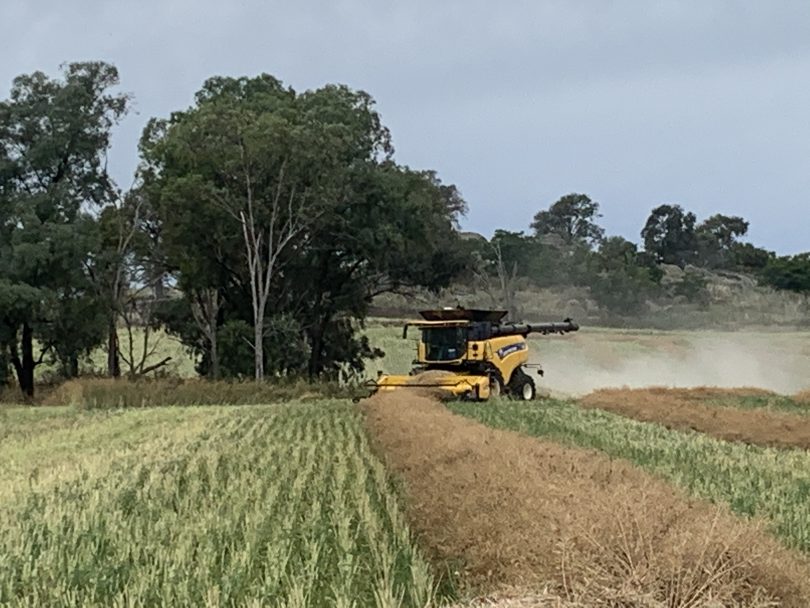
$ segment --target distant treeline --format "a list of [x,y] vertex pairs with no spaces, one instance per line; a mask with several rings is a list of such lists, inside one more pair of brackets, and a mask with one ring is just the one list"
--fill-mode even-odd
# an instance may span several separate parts
[[[810,254],[781,257],[772,252],[741,240],[748,234],[749,224],[743,217],[716,214],[700,222],[694,214],[675,204],[663,204],[653,209],[642,229],[640,245],[618,236],[608,236],[599,224],[599,204],[584,194],[567,194],[534,217],[529,233],[498,230],[490,241],[470,234],[478,261],[479,283],[494,291],[506,307],[512,308],[518,279],[526,279],[536,287],[580,286],[589,288],[591,296],[601,307],[617,315],[630,316],[641,313],[651,302],[681,298],[694,303],[708,304],[707,278],[714,273],[739,274],[754,278],[761,284],[775,288],[810,293]],[[668,269],[677,269],[677,280],[664,280]]]
[[[508,299],[509,277],[523,276],[539,285],[587,284],[603,304],[630,312],[661,286],[662,264],[729,269],[753,274],[779,288],[810,291],[810,263],[805,255],[786,259],[739,241],[749,227],[743,219],[716,215],[701,223],[675,205],[655,208],[643,232],[643,249],[619,237],[606,238],[598,223],[598,204],[583,195],[569,195],[535,216],[531,234],[498,231],[492,239],[468,238],[457,225],[467,206],[455,186],[442,183],[434,171],[413,169],[396,163],[390,135],[368,94],[335,84],[299,93],[267,74],[251,78],[212,77],[204,83],[191,107],[148,122],[139,144],[140,160],[132,186],[125,190],[111,178],[106,167],[112,129],[131,111],[132,97],[117,91],[119,73],[111,64],[94,62],[67,64],[57,79],[38,72],[15,78],[9,98],[0,102],[0,385],[16,383],[25,394],[33,396],[35,369],[45,362],[55,364],[64,379],[78,375],[80,361],[102,345],[107,350],[106,376],[158,374],[165,363],[149,339],[159,329],[178,337],[199,358],[198,373],[213,378],[303,377],[334,380],[361,372],[364,359],[380,355],[359,332],[374,297],[415,289],[437,290],[461,278],[475,277],[481,287],[500,281]],[[678,289],[699,298],[700,280],[690,276]]]

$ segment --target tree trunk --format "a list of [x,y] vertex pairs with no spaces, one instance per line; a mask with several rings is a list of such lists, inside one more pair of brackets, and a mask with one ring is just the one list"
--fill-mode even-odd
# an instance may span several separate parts
[[69,359],[67,372],[66,375],[69,378],[74,378],[78,377],[79,373],[79,360],[77,355],[72,354]]
[[322,334],[319,328],[314,334],[310,334],[311,346],[310,355],[308,365],[308,375],[310,380],[314,380],[320,373],[322,354]]
[[261,383],[264,379],[264,353],[263,346],[264,312],[262,308],[258,308],[255,315],[254,330],[254,362],[255,380]]
[[208,346],[208,361],[207,378],[212,379],[218,379],[220,375],[217,336],[218,325],[221,302],[218,290],[213,288],[208,288],[200,290],[194,290],[191,294],[190,302],[192,315],[198,328],[204,336]]
[[25,322],[22,331],[22,359],[20,369],[19,382],[21,390],[27,397],[34,397],[34,374],[35,362],[33,354],[33,329]]
[[16,340],[16,334],[13,340],[9,346],[9,352],[10,360],[14,369],[20,389],[24,392],[23,379],[24,375],[22,366],[22,362],[19,356],[18,346]]
[[218,353],[217,334],[216,321],[214,321],[214,325],[209,336],[211,365],[210,375],[211,379],[216,380],[220,378],[219,361]]
[[164,274],[158,270],[154,278],[154,296],[155,300],[160,301],[164,300],[166,296],[164,281]]
[[314,380],[320,376],[324,370],[324,359],[323,352],[324,338],[333,315],[331,304],[327,309],[319,311],[320,319],[314,332],[310,334],[311,344],[310,358],[308,365],[308,372],[310,380]]
[[109,322],[108,331],[107,373],[109,377],[116,378],[120,377],[121,373],[120,365],[119,342],[115,318],[114,314]]

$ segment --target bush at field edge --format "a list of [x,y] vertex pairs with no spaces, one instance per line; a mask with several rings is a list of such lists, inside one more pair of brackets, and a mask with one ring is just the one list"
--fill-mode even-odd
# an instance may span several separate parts
[[352,397],[351,388],[332,383],[313,383],[302,381],[270,381],[265,383],[212,381],[197,379],[186,380],[177,378],[133,381],[118,379],[89,378],[70,380],[59,386],[42,401],[46,405],[68,405],[82,409],[201,405],[246,405],[263,404],[296,399],[318,399],[328,397]]

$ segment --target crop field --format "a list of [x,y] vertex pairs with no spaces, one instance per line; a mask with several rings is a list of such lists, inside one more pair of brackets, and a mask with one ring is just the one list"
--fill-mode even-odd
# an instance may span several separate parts
[[[145,385],[126,399],[115,397],[116,384],[90,379],[52,394],[72,406],[0,408],[0,606],[347,606],[407,607],[495,605],[581,608],[594,605],[657,608],[810,606],[810,433],[810,395],[804,370],[810,369],[810,335],[781,333],[707,334],[587,330],[577,335],[532,339],[533,360],[544,364],[547,376],[538,380],[554,397],[527,404],[499,398],[485,403],[439,402],[417,389],[376,396],[357,405],[316,392],[296,399],[296,387],[219,386],[207,397],[205,383],[187,381],[175,395],[172,382]],[[407,371],[413,356],[413,340],[403,340],[396,325],[371,326],[366,333],[387,355],[372,362],[367,373]],[[277,404],[188,406],[183,403],[242,402],[287,401]]]
[[658,423],[672,429],[698,431],[717,438],[757,445],[788,448],[810,449],[810,407],[798,399],[766,392],[761,389],[682,389],[652,388],[648,389],[602,389],[584,397],[578,402],[580,406],[613,412],[636,420]]
[[626,460],[682,488],[691,494],[727,506],[739,515],[760,518],[770,530],[786,544],[810,555],[810,454],[800,449],[776,449],[719,440],[698,432],[680,432],[669,430],[660,425],[640,422],[597,409],[582,409],[576,402],[547,400],[540,406],[527,407],[508,401],[486,404],[452,404],[453,410],[497,428],[510,429],[532,436],[553,439],[564,444],[597,450],[611,457]]
[[[455,415],[429,396],[401,392],[376,395],[365,406],[370,433],[389,467],[403,477],[409,500],[409,515],[419,536],[439,559],[461,559],[464,577],[490,589],[505,584],[553,590],[562,598],[578,605],[689,607],[730,606],[806,606],[810,593],[810,563],[799,553],[780,546],[762,522],[734,516],[728,506],[695,497],[631,461],[618,460],[607,450],[595,451],[571,442],[562,442],[546,428],[522,421],[545,417],[544,408],[503,402],[453,405],[451,409],[485,421],[487,426]],[[563,427],[574,421],[579,409],[554,407]],[[615,427],[600,432],[618,443],[623,438]],[[646,436],[650,440],[661,440],[666,454],[673,455],[665,437]],[[796,528],[794,545],[807,540]],[[523,436],[493,426],[523,430]]]
[[383,466],[370,452],[356,412],[348,402],[325,401],[271,406],[171,408],[83,412],[67,408],[0,408],[0,606],[427,606],[437,589],[430,570],[414,545]]
[[[804,562],[810,555],[810,416],[810,394],[800,392],[810,384],[805,371],[810,368],[810,335],[799,332],[670,332],[587,330],[566,337],[532,338],[533,362],[543,362],[547,375],[538,383],[550,389],[554,397],[531,405],[501,400],[480,403],[448,403],[450,410],[494,428],[512,431],[566,448],[590,451],[592,464],[605,457],[628,464],[682,492],[684,497],[717,507],[767,532]],[[375,363],[379,368],[399,372],[407,368],[414,344],[399,339],[392,328],[377,328],[389,356]],[[459,467],[458,459],[479,467],[478,477],[466,482],[477,488],[487,461],[498,459],[518,439],[488,440],[499,444],[498,453],[482,458],[463,450],[446,460]],[[546,510],[535,515],[541,520],[556,510],[548,505],[550,491],[534,488],[536,493],[524,501],[544,503]],[[588,519],[588,510],[573,497],[566,505],[570,517]],[[554,538],[557,528],[540,532],[524,523],[523,536],[536,542],[537,537]],[[517,464],[510,462],[486,482],[496,488]],[[652,530],[644,530],[644,516],[630,514],[630,526],[654,536]],[[428,450],[423,446],[413,449],[414,454],[430,453],[433,458],[449,438]],[[603,500],[599,489],[582,492],[582,501]],[[530,570],[546,572],[546,583],[555,578],[554,569],[545,564]],[[521,494],[520,482],[500,491],[500,496]],[[582,461],[573,458],[569,472],[574,479]],[[664,555],[669,549],[666,543],[657,543],[654,550]],[[810,605],[810,597],[800,594],[796,605]],[[705,605],[695,600],[660,605]],[[492,507],[502,522],[505,518],[502,505]],[[594,568],[594,554],[579,555]],[[446,478],[436,486],[453,488]],[[532,559],[530,550],[515,559]],[[413,525],[426,525],[424,514]],[[750,597],[739,605],[756,605]],[[711,387],[707,388],[627,388],[656,387]],[[533,471],[523,474],[523,481],[537,473]],[[599,546],[622,540],[616,536]],[[414,464],[409,460],[403,476]],[[425,481],[412,481],[419,489]],[[465,551],[463,541],[456,551]],[[454,506],[463,501],[456,495]],[[487,502],[480,495],[477,504]]]

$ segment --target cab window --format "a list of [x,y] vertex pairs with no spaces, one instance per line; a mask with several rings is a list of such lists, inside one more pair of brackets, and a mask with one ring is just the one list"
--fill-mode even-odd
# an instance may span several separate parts
[[434,328],[422,328],[422,340],[425,345],[426,353],[426,360],[431,361],[450,361],[459,359],[463,357],[465,353],[467,344],[465,327],[438,327]]

